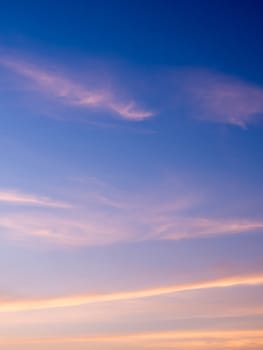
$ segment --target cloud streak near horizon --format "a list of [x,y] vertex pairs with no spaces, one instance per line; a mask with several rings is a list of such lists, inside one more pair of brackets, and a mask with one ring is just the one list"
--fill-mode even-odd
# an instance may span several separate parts
[[26,344],[26,345],[45,344],[67,344],[67,349],[69,349],[68,345],[72,344],[80,346],[82,342],[86,346],[90,344],[97,349],[97,345],[104,349],[106,344],[107,349],[119,348],[124,346],[128,349],[137,349],[139,345],[144,349],[160,348],[167,349],[178,347],[181,349],[211,349],[211,345],[215,349],[243,349],[245,348],[258,349],[263,345],[263,332],[259,329],[252,329],[248,330],[238,329],[229,330],[219,329],[202,330],[186,330],[147,332],[116,334],[94,334],[75,336],[51,337],[43,337],[39,338],[35,337],[27,338],[18,337],[14,339],[6,338],[0,339],[0,344],[7,346],[7,345]]
[[20,300],[8,300],[0,301],[0,312],[14,312],[35,310],[59,308],[71,307],[84,305],[92,303],[115,302],[148,298],[157,297],[184,292],[192,291],[205,290],[216,288],[224,288],[248,286],[257,286],[263,284],[263,275],[249,275],[247,276],[235,276],[212,280],[195,282],[178,285],[160,287],[149,289],[145,289],[133,291],[111,293],[105,294],[93,294],[69,296],[64,296],[43,299],[27,300],[28,299]]

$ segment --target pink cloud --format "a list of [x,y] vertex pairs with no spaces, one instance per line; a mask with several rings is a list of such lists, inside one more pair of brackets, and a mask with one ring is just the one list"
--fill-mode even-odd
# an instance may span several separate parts
[[19,59],[0,57],[0,64],[6,68],[25,78],[32,83],[34,88],[40,93],[55,99],[59,102],[77,108],[83,108],[99,110],[105,110],[120,117],[120,118],[133,121],[138,121],[153,117],[154,113],[151,111],[142,109],[137,103],[132,100],[123,100],[118,97],[119,93],[109,89],[101,88],[95,88],[92,86],[88,86],[70,78],[69,77],[41,67],[37,64],[31,64]]
[[72,206],[66,203],[50,199],[46,197],[38,196],[30,194],[15,190],[0,190],[0,203],[10,204],[24,206],[24,205],[29,206],[39,206],[57,208],[72,208]]
[[125,349],[129,350],[142,349],[171,349],[204,350],[235,349],[239,350],[246,349],[261,350],[263,345],[262,336],[262,329],[248,329],[220,329],[210,328],[205,329],[201,328],[195,329],[191,329],[160,330],[149,332],[145,331],[129,333],[99,333],[80,335],[73,335],[47,336],[43,337],[35,336],[24,337],[20,336],[12,337],[5,337],[0,339],[0,343],[4,348],[21,349],[21,345],[25,349],[35,349],[36,345],[42,349],[48,346],[53,349],[62,349],[61,345],[67,350],[88,348],[99,349]]
[[187,105],[195,115],[196,118],[216,122],[236,125],[241,127],[245,127],[249,124],[254,122],[263,117],[263,88],[251,83],[247,83],[241,80],[223,74],[215,73],[203,70],[199,71],[191,70],[179,74],[180,77],[178,90],[183,92],[182,97],[182,103]]
[[130,102],[129,104],[117,104],[115,103],[111,104],[111,106],[112,110],[119,114],[124,118],[134,120],[143,120],[149,118],[153,116],[153,113],[149,111],[145,111],[138,109],[138,108],[134,102]]
[[174,217],[172,218],[162,218],[163,224],[160,223],[156,225],[157,227],[156,232],[157,236],[161,239],[175,240],[199,238],[211,237],[229,235],[233,235],[251,232],[261,232],[263,229],[263,220],[235,219],[217,219],[206,217]]
[[[39,206],[61,208],[69,208],[66,204],[40,197],[26,195],[21,193],[7,192],[0,193],[0,201],[8,205],[6,215],[0,215],[0,228],[5,234],[7,239],[28,244],[36,244],[40,242],[47,247],[53,246],[62,247],[101,246],[123,243],[164,240],[162,241],[210,238],[218,236],[237,235],[247,233],[261,233],[263,229],[263,221],[254,219],[224,218],[214,218],[208,212],[206,218],[190,212],[198,207],[189,195],[164,201],[160,198],[154,196],[150,199],[145,199],[141,197],[134,197],[130,194],[94,192],[86,190],[82,196],[69,201],[74,204],[68,211],[36,211],[29,209],[33,206]],[[9,204],[23,205],[23,212],[18,212],[13,210]]]
[[218,278],[211,280],[204,280],[186,283],[185,284],[165,285],[152,288],[127,291],[120,291],[103,294],[88,294],[64,296],[41,299],[34,299],[6,300],[0,303],[0,312],[13,312],[35,310],[71,307],[104,302],[116,302],[166,296],[191,291],[205,291],[216,288],[221,289],[233,287],[255,286],[259,286],[263,284],[263,277],[262,273],[257,275],[244,275]]
[[[57,70],[46,68],[35,59],[33,64],[28,60],[19,59],[16,55],[6,56],[0,55],[0,65],[30,82],[33,88],[41,95],[47,96],[58,103],[75,108],[96,111],[105,111],[122,119],[132,121],[140,121],[152,118],[155,114],[154,110],[165,110],[172,99],[173,109],[181,108],[193,118],[208,121],[235,125],[243,128],[263,118],[263,88],[259,86],[225,74],[202,69],[185,69],[177,70],[173,73],[169,72],[169,79],[166,74],[158,75],[157,82],[154,77],[144,76],[144,92],[152,101],[154,107],[150,109],[144,109],[136,102],[134,97],[123,96],[124,86],[121,82],[115,86],[113,77],[101,78],[99,71],[96,78],[93,73],[93,82],[83,82]],[[135,78],[132,84],[134,89],[140,88],[139,80]],[[78,72],[72,71],[73,75]],[[172,87],[171,82],[170,77],[172,77]]]

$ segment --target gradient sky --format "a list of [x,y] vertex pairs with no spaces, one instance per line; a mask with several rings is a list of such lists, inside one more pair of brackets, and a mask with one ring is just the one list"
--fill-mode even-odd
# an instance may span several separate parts
[[258,350],[263,348],[263,162],[263,30],[261,1],[190,1],[66,0],[62,1],[2,0],[0,4],[0,329],[0,347],[6,350],[104,350],[182,349],[193,350]]

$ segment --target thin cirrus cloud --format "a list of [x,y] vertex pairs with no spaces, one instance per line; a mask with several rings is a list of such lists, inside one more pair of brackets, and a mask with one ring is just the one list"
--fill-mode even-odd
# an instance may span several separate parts
[[[34,246],[40,242],[42,247],[48,248],[52,247],[61,248],[73,247],[104,246],[122,243],[130,243],[152,241],[160,241],[200,239],[245,234],[263,234],[263,222],[261,218],[240,217],[235,214],[219,217],[214,217],[212,206],[208,212],[209,198],[205,200],[193,194],[183,193],[178,190],[168,193],[156,189],[149,194],[146,189],[141,195],[133,195],[132,193],[120,191],[116,188],[105,184],[101,187],[94,184],[87,183],[85,188],[76,188],[66,202],[52,198],[31,194],[16,190],[0,190],[0,200],[1,208],[5,211],[0,213],[0,229],[3,234],[2,237],[15,243],[22,242]],[[205,215],[200,215],[200,209],[203,213],[205,208]],[[36,212],[35,207],[39,207]]]
[[200,319],[203,325],[209,324],[212,320],[216,319],[220,322],[226,320],[236,323],[237,319],[251,318],[252,320],[263,315],[263,306],[259,291],[263,286],[255,286],[253,287],[245,287],[246,291],[249,291],[249,298],[246,292],[243,293],[235,288],[213,289],[213,293],[209,290],[190,291],[182,295],[182,293],[172,295],[168,294],[155,298],[151,297],[133,300],[125,300],[119,301],[117,308],[115,302],[111,302],[91,303],[74,308],[74,313],[72,313],[72,308],[68,307],[55,309],[50,314],[50,309],[46,309],[16,312],[6,312],[4,318],[0,319],[0,325],[1,329],[7,328],[11,325],[39,325],[43,328],[43,325],[59,323],[64,326],[71,323],[75,324],[89,324],[96,325],[115,323],[122,319],[126,319],[131,321],[139,319],[147,324],[153,321],[161,322],[168,319],[175,321],[191,320],[194,323],[200,324]]
[[106,294],[96,294],[78,295],[66,296],[52,297],[44,299],[32,299],[10,300],[4,300],[0,302],[0,312],[16,312],[25,311],[71,307],[104,302],[116,302],[148,298],[159,297],[179,293],[191,291],[206,290],[217,288],[224,288],[248,286],[258,286],[263,284],[263,274],[257,275],[235,276],[218,279],[194,282],[179,285],[156,287],[158,288],[144,289],[132,291],[110,293]]
[[[81,307],[74,307],[74,314],[71,307],[60,308],[50,313],[50,309],[46,309],[16,312],[6,312],[4,318],[0,319],[0,327],[7,327],[12,323],[25,325],[28,324],[47,324],[58,322],[62,324],[77,323],[96,324],[117,322],[121,319],[128,319],[131,321],[138,318],[142,321],[148,323],[155,320],[164,321],[168,319],[177,321],[186,319],[199,322],[202,318],[204,325],[212,319],[220,320],[238,318],[251,317],[251,319],[263,315],[263,306],[260,292],[262,285],[252,287],[246,286],[244,294],[235,288],[219,288],[211,290],[195,290],[184,293],[163,295],[158,298],[154,297],[118,301],[118,308],[115,302],[90,303]],[[2,300],[13,299],[7,296]],[[249,299],[247,294],[249,290]]]
[[[202,217],[193,211],[200,209],[200,204],[193,196],[174,194],[167,198],[160,198],[159,194],[152,194],[149,199],[146,195],[137,198],[128,193],[124,194],[112,189],[110,194],[104,191],[94,192],[86,190],[86,193],[81,193],[81,197],[70,201],[73,205],[48,198],[16,191],[0,191],[0,203],[5,206],[5,213],[0,215],[0,227],[6,238],[15,241],[23,241],[30,244],[41,242],[47,247],[53,246],[62,247],[102,246],[114,244],[164,240],[162,241],[208,238],[219,236],[259,233],[263,233],[263,223],[262,219],[244,218],[215,218],[211,211]],[[50,207],[48,211],[40,209],[36,212],[32,207]],[[13,205],[22,207],[19,212],[13,210]],[[67,209],[58,211],[51,210],[56,208]]]
[[241,234],[247,232],[254,232],[263,230],[263,221],[258,220],[240,219],[216,219],[205,217],[190,217],[186,218],[185,217],[181,218],[175,218],[163,220],[163,224],[160,224],[155,232],[156,232],[156,237],[160,236],[160,239],[173,240],[201,238],[217,236],[221,236],[235,234]]
[[220,236],[261,233],[263,229],[263,221],[250,220],[226,219],[216,220],[212,218],[194,218],[192,217],[174,218],[165,222],[162,218],[161,223],[156,221],[156,217],[127,215],[123,211],[115,213],[108,213],[104,211],[98,212],[94,211],[90,208],[88,211],[89,215],[77,215],[68,211],[66,215],[63,213],[37,213],[33,212],[15,213],[5,213],[5,215],[0,217],[0,228],[5,234],[7,239],[17,242],[23,241],[28,244],[34,244],[40,241],[47,247],[65,247],[104,246],[121,243],[129,243],[149,241],[158,241],[179,240],[209,238]]
[[173,77],[176,91],[178,96],[175,100],[177,105],[181,106],[195,118],[207,121],[235,125],[244,128],[250,124],[254,123],[263,118],[263,88],[255,84],[244,81],[240,79],[223,74],[207,70],[202,70],[186,69],[176,73]]
[[[160,80],[152,80],[145,76],[144,80],[150,96],[154,90],[155,101],[157,96],[160,103],[158,110],[165,110],[168,96],[172,99],[176,110],[181,106],[191,117],[207,121],[235,125],[243,128],[263,118],[263,87],[244,81],[238,78],[229,76],[223,73],[210,71],[205,69],[196,69],[186,68],[169,73],[169,78],[165,73]],[[6,55],[1,52],[0,65],[31,82],[35,90],[56,100],[57,103],[81,109],[86,109],[90,111],[105,111],[122,119],[133,121],[141,121],[154,117],[156,108],[150,109],[141,108],[133,98],[121,98],[121,89],[106,88],[106,82],[102,82],[100,89],[89,83],[83,84],[77,79],[72,79],[66,74],[46,68],[36,60],[32,63],[28,60],[21,59],[18,55]]]
[[[211,347],[216,350],[223,349],[253,349],[258,350],[262,348],[263,343],[262,339],[263,333],[261,329],[251,329],[247,330],[241,329],[233,329],[229,330],[221,329],[197,329],[188,330],[183,329],[177,330],[133,333],[93,334],[72,336],[48,337],[32,337],[28,338],[24,337],[6,338],[0,339],[0,345],[7,346],[25,345],[30,346],[50,344],[67,346],[70,350],[78,344],[78,347],[82,345],[92,345],[94,349],[123,349],[123,347],[130,350],[141,348],[166,349],[172,349],[177,348],[191,350],[211,349]],[[60,347],[55,348],[60,350]]]
[[10,190],[0,190],[0,203],[17,205],[36,206],[44,207],[59,208],[69,208],[73,207],[70,204],[59,201],[56,201],[46,197],[37,196],[21,192],[22,191]]
[[8,239],[19,242],[23,241],[30,244],[41,241],[47,247],[53,246],[58,247],[71,247],[94,246],[101,246],[114,244],[122,242],[132,242],[138,240],[138,233],[134,231],[134,226],[129,228],[129,223],[124,224],[124,218],[109,215],[105,212],[95,212],[90,208],[88,211],[90,215],[80,215],[67,211],[67,214],[61,213],[38,213],[26,212],[22,213],[9,213],[0,217],[0,227]]
[[[243,128],[262,119],[263,115],[263,88],[259,86],[225,74],[211,71],[186,68],[178,70],[168,76],[164,75],[160,81],[153,81],[145,77],[146,84],[150,96],[155,85],[154,96],[158,96],[160,102],[159,111],[165,110],[168,96],[172,99],[175,110],[182,107],[185,112],[193,118],[205,121],[236,125]],[[121,98],[121,89],[106,88],[106,82],[102,83],[100,88],[94,86],[90,83],[83,84],[63,73],[45,68],[39,63],[30,63],[17,57],[1,55],[0,60],[0,65],[5,68],[26,79],[41,94],[56,100],[57,103],[75,108],[93,111],[105,111],[122,119],[132,121],[140,121],[152,118],[156,115],[156,108],[150,109],[141,108],[133,98]]]
[[101,88],[96,88],[83,84],[57,72],[46,69],[37,64],[32,64],[16,58],[2,56],[0,59],[0,65],[25,78],[32,83],[36,90],[40,93],[55,99],[59,103],[78,108],[82,108],[91,110],[106,111],[123,119],[133,121],[141,121],[153,117],[154,115],[153,111],[142,109],[133,99],[127,100],[121,100],[115,95],[119,94],[103,87]]

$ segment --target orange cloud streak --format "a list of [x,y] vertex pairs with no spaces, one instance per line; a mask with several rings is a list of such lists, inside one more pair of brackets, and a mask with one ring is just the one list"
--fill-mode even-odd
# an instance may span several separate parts
[[259,347],[263,345],[263,331],[258,329],[254,330],[194,330],[164,331],[152,333],[107,334],[80,336],[33,338],[0,338],[0,344],[4,345],[25,344],[59,344],[70,343],[74,344],[87,343],[104,345],[106,343],[108,347],[111,343],[132,345],[136,347],[140,344],[144,347],[164,348],[177,345],[181,345],[183,349],[193,349],[206,348],[211,349],[211,345],[227,347],[231,347],[231,349],[251,345]]
[[92,303],[109,302],[147,298],[154,297],[158,297],[181,292],[200,290],[205,290],[213,288],[225,288],[237,286],[254,286],[263,284],[263,275],[258,275],[254,276],[240,276],[224,278],[208,281],[204,281],[178,285],[132,291],[101,294],[96,294],[78,295],[58,297],[42,299],[4,301],[0,302],[0,312],[12,312],[36,310],[58,308],[71,307],[84,305]]

